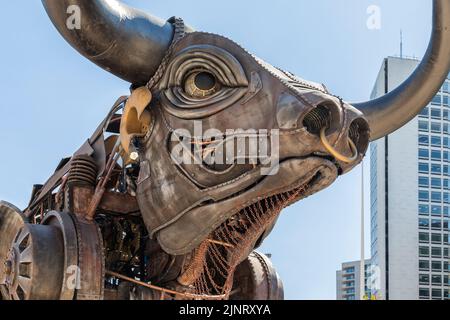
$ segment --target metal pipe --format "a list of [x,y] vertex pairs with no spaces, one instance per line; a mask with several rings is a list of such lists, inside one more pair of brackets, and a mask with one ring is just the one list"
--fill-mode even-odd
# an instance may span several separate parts
[[173,38],[174,29],[171,23],[125,5],[116,0],[41,0],[50,18],[57,29],[66,40],[70,44],[85,57],[104,69],[121,78],[136,85],[144,85],[156,71],[168,48]]
[[448,75],[450,68],[450,0],[433,0],[433,25],[431,39],[427,51],[422,61],[411,76],[397,88],[389,93],[377,99],[365,102],[352,104],[357,108],[363,112],[369,122],[371,133],[371,140],[374,141],[395,131],[403,126],[411,120],[431,101],[433,97],[439,90]]

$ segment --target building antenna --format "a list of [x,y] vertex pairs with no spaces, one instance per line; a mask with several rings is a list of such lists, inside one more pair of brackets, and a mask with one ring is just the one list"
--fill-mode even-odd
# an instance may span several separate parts
[[403,33],[401,28],[400,33],[400,58],[403,59]]

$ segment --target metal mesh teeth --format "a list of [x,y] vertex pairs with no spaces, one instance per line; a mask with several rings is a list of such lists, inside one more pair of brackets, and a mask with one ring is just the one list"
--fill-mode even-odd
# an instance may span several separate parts
[[303,186],[296,189],[264,199],[250,206],[243,209],[237,214],[229,219],[218,228],[192,253],[190,261],[183,270],[178,282],[190,289],[193,294],[200,295],[220,296],[229,297],[233,286],[233,276],[237,267],[253,248],[262,235],[276,220],[283,208],[290,204],[306,193],[308,186]]

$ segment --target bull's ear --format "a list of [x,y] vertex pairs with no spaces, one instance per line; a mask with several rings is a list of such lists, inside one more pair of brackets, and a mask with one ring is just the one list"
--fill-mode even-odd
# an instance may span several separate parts
[[85,57],[104,69],[125,80],[134,84],[141,85],[145,84],[156,71],[171,43],[174,33],[174,28],[171,22],[165,21],[125,5],[116,0],[41,0],[51,20],[63,37],[78,51]]
[[133,160],[137,159],[136,155],[133,155],[130,149],[131,142],[133,138],[146,135],[151,125],[151,117],[150,112],[146,109],[152,99],[152,95],[147,87],[142,87],[133,91],[132,95],[128,99],[125,106],[121,121],[120,130],[120,140],[123,151],[127,155]]

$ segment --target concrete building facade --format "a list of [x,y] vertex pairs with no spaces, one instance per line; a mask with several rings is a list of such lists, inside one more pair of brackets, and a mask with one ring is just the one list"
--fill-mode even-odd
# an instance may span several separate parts
[[[377,274],[372,291],[378,298],[390,300],[449,299],[449,205],[449,178],[450,126],[449,81],[446,81],[440,92],[423,112],[404,127],[393,134],[372,143],[370,148],[371,168],[370,182],[371,188],[371,242],[372,268]],[[373,89],[372,98],[378,97],[394,89],[412,73],[419,61],[412,59],[390,57],[385,59]]]

